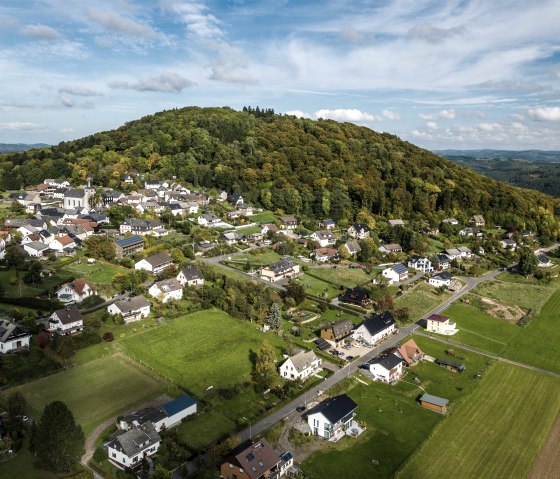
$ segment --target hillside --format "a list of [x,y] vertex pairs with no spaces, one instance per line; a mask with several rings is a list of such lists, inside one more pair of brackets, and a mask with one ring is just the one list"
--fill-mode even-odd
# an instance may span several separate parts
[[46,177],[70,177],[75,184],[84,183],[88,173],[94,174],[94,184],[121,188],[119,177],[133,167],[146,178],[176,178],[197,187],[224,189],[243,193],[245,200],[274,210],[281,209],[287,213],[312,217],[352,221],[361,208],[383,217],[401,217],[411,220],[426,220],[436,223],[449,214],[463,218],[476,212],[485,215],[490,222],[555,234],[559,231],[553,211],[560,212],[559,201],[534,191],[518,189],[485,177],[389,134],[381,134],[364,127],[327,120],[316,121],[274,114],[270,111],[235,111],[228,108],[206,108],[190,107],[162,112],[130,122],[115,130],[100,133],[51,147],[3,156],[0,168],[0,188],[13,189],[39,183]]
[[39,148],[48,147],[49,145],[43,143],[31,144],[26,144],[20,143],[14,144],[0,143],[0,153],[4,153],[17,152],[26,151],[35,148]]

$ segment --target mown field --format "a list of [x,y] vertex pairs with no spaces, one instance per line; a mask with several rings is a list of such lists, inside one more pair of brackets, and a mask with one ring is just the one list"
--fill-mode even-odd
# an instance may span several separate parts
[[363,285],[366,283],[370,283],[372,279],[376,275],[368,275],[364,269],[340,267],[334,268],[329,267],[327,268],[310,268],[309,273],[327,282],[333,283],[338,286],[343,286],[347,288]]
[[118,273],[126,273],[131,271],[123,267],[100,261],[97,261],[93,264],[88,264],[84,259],[80,263],[76,262],[65,266],[64,269],[71,272],[78,277],[83,277],[96,286],[111,284],[112,278]]
[[129,362],[114,356],[89,362],[66,371],[13,388],[22,392],[32,408],[36,418],[40,416],[45,405],[53,401],[58,400],[65,402],[74,415],[78,423],[83,427],[86,437],[98,424],[107,419],[166,392],[167,384],[160,380],[155,379]]
[[422,318],[430,311],[446,299],[450,297],[451,293],[446,292],[439,294],[436,293],[436,289],[429,285],[424,280],[422,282],[404,293],[403,295],[395,298],[394,302],[395,308],[408,308],[411,320],[415,321]]
[[508,479],[526,477],[560,409],[560,402],[552,399],[560,396],[560,380],[504,363],[497,363],[491,369],[476,390],[467,398],[443,421],[438,425],[431,436],[398,473],[396,477],[421,479],[474,478]]
[[298,280],[305,288],[306,293],[312,295],[323,298],[331,299],[335,298],[344,292],[340,288],[333,285],[315,277],[307,274],[298,277]]

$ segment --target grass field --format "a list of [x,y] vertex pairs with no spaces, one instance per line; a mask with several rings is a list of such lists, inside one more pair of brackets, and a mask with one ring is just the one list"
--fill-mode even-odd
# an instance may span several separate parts
[[481,283],[473,292],[480,295],[494,298],[508,305],[516,305],[526,310],[530,309],[537,313],[555,290],[555,287],[537,284],[528,284],[509,282],[505,283],[498,281]]
[[394,304],[396,308],[408,308],[411,320],[415,321],[422,318],[431,310],[437,306],[452,295],[447,292],[440,294],[436,294],[435,289],[427,284],[426,282],[422,282],[394,300]]
[[64,270],[72,272],[77,277],[83,277],[96,286],[102,285],[111,284],[112,278],[118,273],[126,273],[132,271],[126,268],[97,260],[95,264],[88,264],[85,260],[80,263],[75,262],[63,268]]
[[520,333],[513,338],[502,355],[506,357],[538,367],[558,373],[560,373],[560,320],[558,312],[560,311],[560,289],[553,294],[540,311]]
[[333,299],[338,296],[343,292],[339,288],[332,285],[322,280],[315,277],[305,274],[297,278],[299,282],[304,285],[306,293],[323,298]]
[[308,272],[321,279],[332,283],[339,286],[350,287],[354,287],[359,285],[363,285],[371,281],[374,276],[366,274],[365,269],[352,269],[339,267],[335,269],[331,268],[313,268]]
[[272,223],[279,217],[272,212],[270,211],[263,211],[263,212],[255,214],[256,215],[251,216],[250,220],[253,222],[262,223]]
[[[22,282],[21,285],[21,296],[26,297],[39,296],[49,291],[53,291],[57,287],[62,284],[73,279],[73,275],[62,271],[60,272],[55,272],[52,276],[47,278],[37,285],[28,285]],[[0,270],[0,283],[6,296],[16,297],[20,297],[20,287],[19,283],[15,285],[11,284],[11,280],[16,278],[16,270]]]
[[459,302],[455,302],[442,313],[450,317],[452,321],[457,323],[458,332],[451,339],[458,342],[498,354],[502,352],[513,338],[522,332],[522,328],[505,320],[494,318],[478,308],[472,305]]
[[259,250],[253,250],[253,253],[248,253],[232,256],[232,262],[237,262],[244,263],[248,262],[252,264],[261,264],[261,262],[264,266],[277,261],[283,257],[271,249],[261,249]]
[[33,409],[35,417],[39,417],[45,405],[53,401],[58,400],[65,402],[73,413],[78,423],[83,427],[86,438],[96,425],[109,418],[165,392],[167,384],[151,377],[146,373],[124,360],[117,357],[108,357],[87,363],[57,374],[28,383],[15,389],[22,392]]
[[560,396],[560,380],[503,363],[498,363],[493,366],[479,386],[452,414],[439,424],[433,434],[398,473],[396,477],[421,479],[456,478],[480,478],[505,479],[525,477],[540,449],[560,408],[560,402],[551,399]]

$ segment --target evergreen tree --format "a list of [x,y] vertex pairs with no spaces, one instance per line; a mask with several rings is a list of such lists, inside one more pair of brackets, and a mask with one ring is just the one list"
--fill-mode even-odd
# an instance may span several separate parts
[[276,303],[272,303],[269,309],[267,318],[266,323],[269,325],[271,329],[280,329],[282,325],[283,320],[279,305]]
[[71,470],[74,465],[78,461],[84,445],[84,435],[81,427],[77,425],[73,416],[66,404],[60,401],[54,401],[46,406],[36,429],[36,433],[33,442],[38,460],[38,464],[40,468],[57,472],[66,472]]
[[24,415],[28,409],[28,404],[25,398],[21,392],[16,391],[10,394],[8,398],[8,411],[11,417],[13,418]]

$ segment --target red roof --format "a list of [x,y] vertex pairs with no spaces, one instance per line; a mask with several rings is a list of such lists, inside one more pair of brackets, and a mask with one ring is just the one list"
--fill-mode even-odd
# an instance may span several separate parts
[[73,289],[79,294],[83,294],[84,287],[87,285],[91,290],[95,290],[94,289],[93,285],[83,278],[82,278],[72,281],[74,282],[69,283],[69,286]]
[[74,243],[74,241],[70,236],[66,235],[59,237],[56,239],[63,245],[68,245]]
[[444,316],[435,314],[433,314],[426,319],[438,322],[445,322],[449,320],[449,317]]

